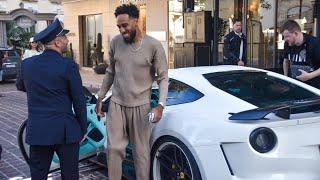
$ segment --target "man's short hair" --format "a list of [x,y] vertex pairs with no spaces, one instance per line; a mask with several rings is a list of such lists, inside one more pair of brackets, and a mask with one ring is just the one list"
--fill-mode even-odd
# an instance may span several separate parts
[[129,16],[129,17],[133,18],[137,18],[138,20],[139,16],[139,10],[136,5],[135,5],[131,3],[127,4],[124,4],[117,7],[114,13],[115,17],[117,17],[119,15],[124,14],[128,14]]
[[243,23],[242,22],[242,20],[238,18],[234,18],[232,21],[233,25],[234,24],[237,22]]
[[291,33],[295,32],[296,31],[301,32],[301,28],[300,26],[296,21],[292,20],[290,20],[286,21],[282,26],[281,29],[281,33],[282,33],[286,30],[290,32]]

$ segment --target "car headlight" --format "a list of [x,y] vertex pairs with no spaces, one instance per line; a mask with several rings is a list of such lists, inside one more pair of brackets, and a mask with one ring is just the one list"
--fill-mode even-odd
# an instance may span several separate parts
[[275,146],[277,142],[277,138],[274,132],[270,129],[265,127],[261,127],[254,130],[250,135],[250,136],[249,140],[251,145],[257,152],[261,153],[265,153],[271,151]]

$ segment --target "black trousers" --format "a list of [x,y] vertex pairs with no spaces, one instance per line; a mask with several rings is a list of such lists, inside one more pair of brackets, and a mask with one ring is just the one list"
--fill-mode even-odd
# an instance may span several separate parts
[[79,161],[79,143],[70,144],[52,145],[49,146],[33,145],[30,146],[30,171],[32,180],[47,180],[47,176],[49,171],[54,152],[56,152],[59,158],[60,162],[61,172],[61,176],[63,180],[78,180],[79,178],[78,159]]

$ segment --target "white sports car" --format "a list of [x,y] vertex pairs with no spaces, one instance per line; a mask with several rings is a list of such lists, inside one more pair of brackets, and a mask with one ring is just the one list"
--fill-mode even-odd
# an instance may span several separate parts
[[[212,66],[177,69],[170,70],[169,75],[170,80],[166,107],[161,121],[153,127],[151,141],[152,150],[151,155],[151,178],[155,180],[170,180],[174,179],[201,180],[320,180],[320,90],[279,74],[259,69],[235,66]],[[94,111],[96,99],[87,91],[88,132],[86,140],[80,144],[80,159],[86,158],[102,149],[107,135],[104,121],[108,125],[107,120],[98,118]],[[29,163],[28,146],[24,143],[25,122],[19,130],[19,145],[25,159]],[[151,106],[157,105],[158,90],[153,88]],[[124,176],[134,177],[134,172],[130,166],[124,169]],[[129,145],[127,149],[127,159],[132,163],[131,149]],[[58,168],[58,159],[54,157],[52,171]],[[105,98],[104,109],[107,110],[110,94]]]
[[166,179],[223,180],[301,180],[320,179],[320,109],[319,90],[295,80],[276,73],[258,69],[234,66],[217,66],[213,67],[200,67],[176,69],[169,72],[170,80],[167,103],[162,120],[154,127],[151,140],[152,144],[152,176],[154,180]]

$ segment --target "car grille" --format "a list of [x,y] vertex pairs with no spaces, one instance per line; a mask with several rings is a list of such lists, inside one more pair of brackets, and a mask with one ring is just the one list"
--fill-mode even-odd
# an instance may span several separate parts
[[6,64],[8,65],[4,65],[3,68],[3,75],[13,75],[18,73],[18,69],[19,69],[16,65]]
[[3,72],[6,73],[17,73],[18,72],[18,68],[3,68]]

